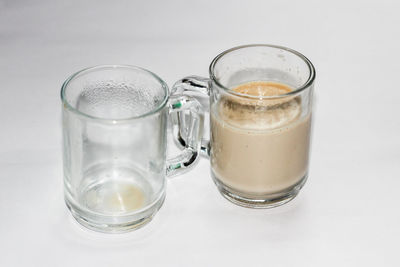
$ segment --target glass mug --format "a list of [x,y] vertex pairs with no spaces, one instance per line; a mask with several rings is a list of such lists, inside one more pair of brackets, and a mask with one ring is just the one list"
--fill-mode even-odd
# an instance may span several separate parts
[[[202,151],[210,157],[211,175],[221,194],[230,201],[241,206],[256,208],[270,208],[286,203],[295,197],[306,181],[308,175],[313,87],[315,77],[315,70],[312,64],[305,56],[291,49],[278,46],[261,44],[236,47],[221,53],[211,62],[209,69],[210,78],[191,76],[179,80],[173,87],[172,91],[178,93],[195,93],[209,96],[210,128],[210,140],[203,140]],[[184,127],[179,127],[175,137],[181,145],[186,145],[189,133]],[[174,118],[178,125],[185,125],[189,120],[182,116]]]
[[[66,80],[61,88],[62,110],[64,182],[65,201],[72,214],[79,223],[91,229],[103,232],[125,232],[139,227],[150,221],[161,206],[165,198],[166,176],[170,176],[180,174],[193,164],[198,157],[200,148],[203,124],[203,113],[200,105],[194,98],[187,96],[170,96],[168,88],[164,81],[150,71],[138,67],[122,65],[105,65],[86,69],[76,73]],[[168,115],[181,112],[190,118],[191,125],[187,125],[189,133],[188,140],[181,154],[174,158],[166,160],[166,140]]]

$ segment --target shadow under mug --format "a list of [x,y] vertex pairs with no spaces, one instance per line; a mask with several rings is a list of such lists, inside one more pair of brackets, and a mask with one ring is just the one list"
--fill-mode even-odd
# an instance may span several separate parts
[[[77,221],[88,228],[103,232],[122,232],[135,229],[149,222],[161,206],[165,197],[166,177],[180,174],[193,165],[199,155],[203,125],[203,112],[200,104],[193,98],[185,95],[170,96],[166,83],[153,73],[139,67],[123,65],[105,65],[85,69],[74,74],[64,82],[61,90],[62,110],[64,189],[66,204]],[[181,114],[190,117],[190,125],[186,125],[188,133],[186,143],[181,155],[167,160],[166,154],[167,144],[167,119],[171,114]]]
[[[178,81],[173,87],[172,92],[190,94],[198,97],[205,96],[209,98],[210,128],[210,140],[203,140],[201,152],[210,157],[211,175],[221,194],[235,204],[253,208],[269,208],[284,204],[296,196],[306,181],[308,173],[311,127],[312,98],[315,76],[315,70],[311,62],[299,52],[280,46],[257,44],[232,48],[218,55],[211,63],[209,69],[209,78],[189,76]],[[281,94],[264,95],[262,96],[235,91],[238,86],[252,86],[250,82],[255,86],[271,83],[293,89]],[[179,144],[186,146],[189,135],[185,128],[176,126],[175,138]],[[184,117],[176,118],[177,125],[185,125],[191,121]]]

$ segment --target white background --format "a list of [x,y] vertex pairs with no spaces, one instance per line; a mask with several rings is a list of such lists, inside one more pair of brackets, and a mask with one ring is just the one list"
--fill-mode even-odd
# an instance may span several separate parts
[[[399,84],[400,6],[398,1],[288,1],[284,0],[240,1],[26,1],[0,0],[0,266],[399,266],[400,216],[400,89]],[[253,210],[235,206],[221,197],[211,179],[207,159],[202,159],[193,171],[169,181],[166,202],[152,222],[138,231],[120,235],[100,234],[84,229],[73,220],[63,202],[62,183],[60,105],[59,92],[62,82],[72,73],[85,67],[100,64],[129,64],[142,66],[155,72],[170,85],[183,76],[194,74],[206,76],[211,59],[225,49],[248,43],[272,43],[294,48],[309,57],[317,69],[315,119],[310,176],[306,186],[294,201],[282,207],[269,210]]]

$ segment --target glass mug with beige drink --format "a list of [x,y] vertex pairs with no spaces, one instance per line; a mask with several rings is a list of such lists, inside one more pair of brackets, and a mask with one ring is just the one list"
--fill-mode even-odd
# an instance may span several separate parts
[[[212,177],[222,195],[229,200],[239,205],[256,208],[265,208],[277,206],[286,203],[295,197],[306,181],[308,173],[310,142],[313,86],[316,73],[311,62],[300,53],[284,47],[269,45],[249,45],[233,48],[222,53],[213,60],[209,69],[210,79],[193,76],[186,77],[175,84],[173,90],[178,93],[189,92],[199,92],[210,96],[210,141],[203,140],[202,149],[210,158],[211,172]],[[177,140],[185,146],[189,131],[185,131],[185,127],[177,128]],[[188,123],[188,119],[182,116],[175,118],[179,125]]]

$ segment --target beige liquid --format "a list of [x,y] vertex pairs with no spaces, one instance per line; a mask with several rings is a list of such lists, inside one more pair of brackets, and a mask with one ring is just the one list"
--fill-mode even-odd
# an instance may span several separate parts
[[[310,115],[301,116],[301,102],[299,97],[289,97],[274,99],[252,99],[241,97],[228,96],[223,98],[212,107],[211,118],[211,165],[215,178],[223,184],[246,195],[265,195],[282,192],[289,189],[300,182],[307,172],[309,153],[310,129],[311,120]],[[291,88],[283,84],[272,82],[263,82],[259,81],[244,84],[232,89],[239,93],[258,96],[270,96],[284,94],[290,92]]]

